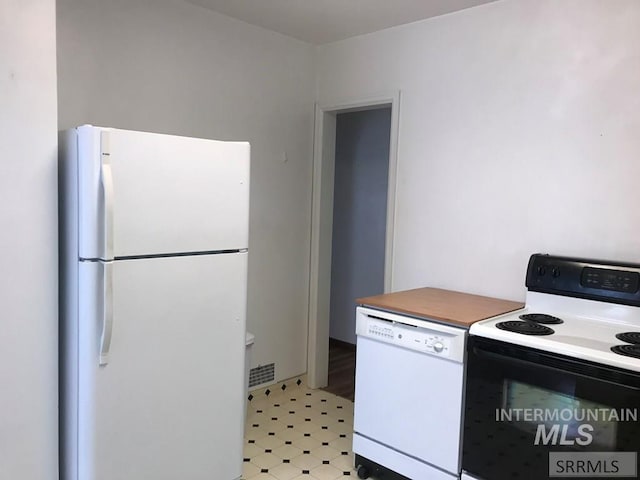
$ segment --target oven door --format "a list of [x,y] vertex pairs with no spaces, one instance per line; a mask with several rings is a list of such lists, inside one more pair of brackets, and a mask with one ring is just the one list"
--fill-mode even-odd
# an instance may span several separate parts
[[[640,446],[640,374],[559,355],[470,335],[468,342],[468,359],[466,383],[462,465],[465,472],[485,480],[518,479],[544,479],[552,476],[616,478],[616,468],[621,472],[621,466],[612,462],[610,455],[596,456],[594,452],[637,452]],[[637,454],[625,454],[623,469],[633,468],[637,472]],[[597,457],[609,460],[581,464],[582,470],[577,470],[577,459],[595,461]]]

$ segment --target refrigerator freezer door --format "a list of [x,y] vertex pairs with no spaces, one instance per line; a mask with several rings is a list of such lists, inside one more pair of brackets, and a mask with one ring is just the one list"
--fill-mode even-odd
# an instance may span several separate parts
[[124,480],[139,479],[172,480],[180,478],[192,480],[231,480],[240,478],[242,465],[246,280],[247,253],[227,254],[113,261],[113,324],[109,363],[99,367],[99,348],[104,308],[102,302],[104,267],[100,262],[81,262],[80,284],[96,290],[81,296],[81,308],[79,378],[77,458],[79,462],[78,480]]
[[249,144],[245,142],[227,142],[87,126],[77,128],[79,193],[78,197],[80,257],[91,259],[99,258],[108,260],[120,257],[211,251],[248,248],[249,174]]

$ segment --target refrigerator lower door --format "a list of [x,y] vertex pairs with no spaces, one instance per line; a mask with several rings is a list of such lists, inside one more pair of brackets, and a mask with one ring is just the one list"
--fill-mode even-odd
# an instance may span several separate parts
[[117,261],[112,263],[112,310],[113,316],[108,364],[100,366],[100,348],[104,325],[105,264],[97,262],[82,262],[80,268],[80,296],[77,448],[78,480],[184,479],[193,480],[231,480],[240,478],[242,466],[245,326],[247,253],[229,254],[173,257]]

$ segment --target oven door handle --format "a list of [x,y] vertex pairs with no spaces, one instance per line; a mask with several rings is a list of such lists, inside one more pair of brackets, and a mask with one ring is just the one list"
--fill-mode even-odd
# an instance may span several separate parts
[[[480,357],[490,358],[502,362],[520,366],[525,365],[530,367],[541,368],[563,373],[569,373],[587,379],[595,379],[619,387],[636,391],[640,391],[640,386],[621,383],[606,377],[606,371],[614,372],[605,366],[599,366],[591,369],[590,375],[581,371],[590,366],[578,360],[564,359],[560,359],[551,355],[537,353],[535,354],[541,361],[540,363],[518,357],[490,351],[474,346],[472,350],[474,354]],[[632,374],[624,374],[635,379],[635,384],[640,384],[640,377]],[[562,363],[562,366],[556,365],[550,365],[549,362],[558,363]],[[597,370],[603,373],[596,373]]]

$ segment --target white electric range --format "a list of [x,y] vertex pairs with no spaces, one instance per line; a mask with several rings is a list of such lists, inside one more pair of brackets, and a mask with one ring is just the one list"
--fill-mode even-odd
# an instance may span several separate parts
[[[640,265],[535,254],[529,260],[526,280],[527,292],[525,309],[476,323],[469,328],[462,463],[463,478],[489,480],[568,477],[577,476],[638,478],[637,456],[640,447]],[[578,465],[586,471],[572,471]]]
[[[640,308],[636,307],[533,292],[528,292],[525,310],[515,313],[477,323],[470,328],[470,334],[517,344],[640,372]],[[521,334],[522,330],[535,332],[533,335]],[[616,347],[624,347],[621,354]],[[558,319],[563,323],[556,323]]]

